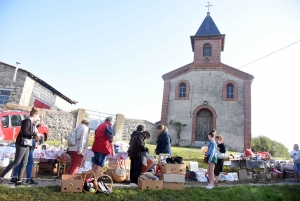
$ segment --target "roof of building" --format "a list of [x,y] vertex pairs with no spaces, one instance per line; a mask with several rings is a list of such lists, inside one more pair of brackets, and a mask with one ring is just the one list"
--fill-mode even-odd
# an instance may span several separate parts
[[[194,50],[194,39],[195,37],[204,36],[222,36],[223,38],[226,36],[223,34],[221,34],[213,20],[211,16],[210,17],[210,12],[207,12],[207,15],[200,26],[198,30],[194,36],[191,36],[191,41],[193,52]],[[224,39],[222,41],[222,51],[223,49],[224,44]]]
[[190,63],[186,65],[176,69],[167,73],[162,76],[163,80],[166,80],[174,78],[180,75],[185,74],[193,70],[220,70],[233,76],[246,80],[253,80],[254,78],[254,76],[252,75],[235,68],[229,66],[222,63],[214,64],[215,63],[210,64],[204,63],[206,64],[200,64]]
[[[74,104],[78,103],[77,101],[73,100],[72,100],[57,90],[46,82],[41,79],[30,72],[21,68],[18,68],[18,70],[20,70],[26,73],[27,73],[28,76],[40,84],[48,89],[62,98],[68,102],[72,104]],[[12,67],[12,68],[16,68],[17,67],[1,62],[0,63],[1,64]]]

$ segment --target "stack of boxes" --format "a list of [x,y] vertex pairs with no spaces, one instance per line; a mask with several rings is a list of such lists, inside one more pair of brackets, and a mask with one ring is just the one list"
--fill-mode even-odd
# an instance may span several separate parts
[[167,154],[160,154],[159,157],[158,163],[160,166],[161,173],[161,177],[163,181],[163,187],[164,189],[179,190],[183,190],[184,186],[186,170],[186,165],[184,164],[179,164],[163,163],[162,160],[164,160],[171,155]]

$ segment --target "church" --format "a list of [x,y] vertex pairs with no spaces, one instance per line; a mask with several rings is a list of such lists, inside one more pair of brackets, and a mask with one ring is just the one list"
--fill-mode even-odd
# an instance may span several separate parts
[[254,78],[251,74],[246,73],[221,62],[221,51],[224,51],[225,39],[225,34],[221,34],[213,20],[209,11],[207,15],[195,35],[190,36],[192,49],[194,53],[194,60],[190,63],[165,74],[162,77],[164,81],[163,98],[161,116],[161,123],[169,128],[170,134],[172,138],[172,144],[177,143],[178,141],[175,127],[170,124],[170,121],[186,124],[182,129],[180,137],[180,145],[200,146],[208,145],[209,141],[207,135],[210,130],[216,129],[218,134],[224,137],[224,143],[229,150],[242,151],[251,147],[251,84]]

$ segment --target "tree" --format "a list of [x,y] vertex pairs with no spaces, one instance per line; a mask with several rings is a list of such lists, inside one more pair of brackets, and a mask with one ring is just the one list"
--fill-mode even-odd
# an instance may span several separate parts
[[269,138],[265,136],[257,136],[259,137],[252,138],[252,145],[251,149],[255,152],[261,152],[259,151],[269,152],[272,157],[278,157],[289,158],[289,155],[288,148],[287,148],[281,143],[274,141]]
[[173,122],[173,120],[172,120],[168,123],[173,126],[174,126],[177,132],[177,141],[176,145],[180,145],[178,144],[182,141],[186,141],[185,140],[181,140],[181,134],[182,128],[188,126],[185,124],[183,124],[179,122]]

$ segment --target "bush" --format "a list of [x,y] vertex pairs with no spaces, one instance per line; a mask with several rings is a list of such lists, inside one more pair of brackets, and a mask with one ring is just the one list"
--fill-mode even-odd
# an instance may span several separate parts
[[263,151],[265,152],[269,152],[272,157],[276,157],[289,158],[289,155],[288,148],[286,148],[283,144],[276,141],[274,141],[269,138],[265,136],[260,136],[258,137],[252,138],[252,145],[251,149],[255,152]]

